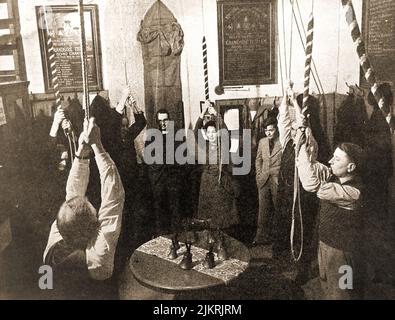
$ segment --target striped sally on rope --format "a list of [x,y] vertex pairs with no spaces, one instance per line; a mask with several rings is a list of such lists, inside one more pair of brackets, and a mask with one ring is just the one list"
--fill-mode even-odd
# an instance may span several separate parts
[[[44,5],[44,13],[45,25],[47,37],[47,44],[50,69],[52,80],[52,84],[54,89],[55,95],[55,108],[56,110],[61,107],[62,95],[61,97],[59,83],[57,66],[56,57],[52,38],[48,31],[48,24],[47,13],[47,9]],[[50,137],[56,137],[58,130],[58,126],[53,125],[50,132]]]
[[53,87],[55,91],[56,103],[56,107],[60,106],[61,104],[61,97],[59,89],[59,83],[58,79],[55,54],[52,39],[50,35],[48,35],[48,41],[47,41],[49,57],[50,68],[52,76],[52,81]]
[[[371,90],[374,95],[377,102],[383,97],[379,89],[378,91],[378,86],[376,78],[374,71],[366,54],[366,51],[364,41],[363,41],[358,23],[356,19],[355,11],[351,0],[342,0],[342,4],[344,11],[347,23],[349,27],[351,34],[352,39],[355,45],[362,69],[363,69],[365,78],[371,87]],[[385,112],[389,113],[389,110],[385,110]]]
[[304,80],[303,103],[302,109],[303,108],[304,109],[307,105],[307,103],[309,95],[310,79],[311,74],[312,52],[313,47],[314,25],[314,20],[313,13],[311,13],[309,19],[307,32],[306,45],[305,53],[306,53],[305,69]]
[[[203,36],[202,44],[203,60],[204,78],[205,96],[205,100],[208,101],[210,100],[209,93],[209,88],[208,67],[208,56],[206,38],[207,37]],[[221,183],[222,171],[222,156],[221,151],[219,153],[219,164],[220,162],[219,171],[218,181],[219,185]],[[219,132],[220,128],[220,116],[219,114],[216,120],[217,132]],[[221,150],[221,140],[220,135],[218,135],[218,146],[219,146],[218,150]]]
[[61,97],[59,89],[59,84],[57,72],[56,61],[56,57],[52,38],[49,32],[48,33],[49,28],[47,14],[47,8],[45,5],[43,8],[45,26],[47,37],[47,42],[48,54],[50,66],[50,70],[52,77],[52,84],[54,88],[56,100],[56,107],[59,107],[61,105],[61,101],[62,97]]
[[203,36],[202,44],[203,58],[204,75],[205,93],[205,99],[206,101],[209,100],[209,87],[208,68],[207,47],[206,38],[207,37]]

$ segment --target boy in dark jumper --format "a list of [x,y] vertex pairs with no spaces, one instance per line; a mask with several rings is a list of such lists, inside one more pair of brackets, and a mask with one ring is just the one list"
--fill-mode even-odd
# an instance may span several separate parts
[[[307,128],[304,141],[301,146],[297,159],[297,165],[301,183],[306,191],[316,193],[321,202],[319,228],[319,250],[318,257],[321,282],[326,298],[339,300],[363,298],[363,288],[364,264],[361,258],[361,252],[363,228],[362,204],[362,182],[360,176],[363,164],[363,151],[361,147],[350,143],[342,143],[335,151],[333,157],[329,162],[330,168],[320,163],[315,161],[315,155],[316,144],[309,128]],[[344,283],[345,270],[352,272]],[[300,134],[298,139],[305,135]]]

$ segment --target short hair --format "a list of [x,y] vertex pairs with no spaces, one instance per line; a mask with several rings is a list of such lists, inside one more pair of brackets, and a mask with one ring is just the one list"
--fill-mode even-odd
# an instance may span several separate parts
[[271,125],[275,126],[276,128],[278,123],[278,122],[276,118],[272,117],[267,117],[269,118],[264,119],[263,123],[263,127],[266,128]]
[[99,224],[94,207],[92,205],[85,197],[75,197],[63,203],[57,215],[57,226],[61,235],[66,243],[78,249],[85,249],[91,239],[93,239],[97,234]]
[[170,118],[170,115],[167,109],[163,108],[161,109],[159,109],[156,113],[156,119],[158,119],[158,115],[161,114],[167,114],[168,118]]
[[359,145],[352,143],[342,143],[338,145],[339,149],[346,153],[350,160],[356,165],[356,169],[353,173],[360,176],[363,172],[364,167],[365,163],[365,153],[363,149]]
[[209,128],[207,127],[212,127],[217,128],[216,122],[213,120],[211,120],[206,123],[205,124],[203,127],[204,130],[206,130]]

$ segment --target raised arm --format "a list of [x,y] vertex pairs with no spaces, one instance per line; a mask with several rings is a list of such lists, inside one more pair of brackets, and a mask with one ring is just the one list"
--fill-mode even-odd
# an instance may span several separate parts
[[123,108],[122,107],[121,109],[119,104],[117,108],[119,111],[117,112],[122,112],[122,114],[125,107],[130,107],[133,111],[135,121],[128,129],[128,140],[131,141],[135,140],[145,127],[147,123],[144,114],[143,110],[137,105],[137,101],[136,100],[131,93],[131,92],[130,88],[128,91],[124,91],[123,96],[122,94],[121,102],[123,102]]
[[123,89],[121,96],[118,103],[115,108],[116,111],[121,115],[123,115],[125,107],[126,107],[130,94],[131,96],[130,90],[131,92],[130,88],[127,87]]
[[350,185],[343,185],[339,183],[333,182],[325,182],[321,184],[321,185],[317,193],[318,198],[328,201],[342,208],[349,210],[354,210],[358,202],[357,202],[360,198],[361,194],[360,190]]
[[85,196],[87,188],[89,181],[89,160],[85,159],[80,159],[76,158],[73,162],[72,168],[71,168],[67,182],[66,191],[66,200],[69,200],[78,196],[83,197]]
[[284,97],[280,105],[279,110],[278,119],[279,139],[283,149],[285,148],[287,144],[292,138],[291,131],[292,127],[292,123],[289,112],[289,108],[286,97]]
[[[301,144],[296,160],[300,180],[304,189],[309,192],[318,192],[320,188],[321,184],[329,180],[331,176],[331,173],[329,168],[315,160],[316,158],[314,150],[315,141],[310,132],[310,129],[306,129],[306,133],[307,137],[305,143]],[[299,130],[296,138],[295,139],[297,143],[301,140],[302,134],[300,130]]]
[[200,131],[203,127],[203,119],[200,115],[199,118],[198,118],[194,128],[194,134],[196,141],[200,141],[197,139],[199,138],[199,134],[201,134],[201,131]]
[[[82,133],[79,140],[79,147],[76,153],[76,158],[75,158],[71,169],[69,175],[66,187],[66,201],[76,197],[84,197],[86,192],[87,187],[89,180],[89,162],[88,158],[91,151],[90,147],[83,143],[85,137]],[[52,224],[46,248],[44,252],[43,258],[44,264],[47,255],[52,246],[63,239],[58,229],[57,224],[56,219]]]
[[103,147],[100,140],[100,130],[97,126],[93,125],[89,134],[91,146],[94,152],[100,175],[101,183],[101,196],[102,204],[98,213],[99,228],[97,238],[90,243],[86,251],[87,257],[87,264],[89,272],[92,278],[99,280],[108,279],[112,275],[114,264],[114,255],[120,232],[125,195],[123,186],[117,169],[113,161]]
[[131,141],[135,140],[145,127],[147,122],[143,112],[137,112],[139,113],[134,113],[135,122],[128,128],[128,140],[132,140]]
[[335,205],[348,210],[353,210],[361,195],[360,190],[352,186],[331,181],[332,175],[330,169],[321,163],[314,161],[315,157],[311,155],[312,152],[309,143],[304,143],[301,147],[297,160],[297,164],[299,172],[299,177],[304,189],[309,192],[315,192],[318,198],[328,201]]
[[203,127],[203,120],[205,116],[206,113],[208,113],[212,115],[217,116],[217,113],[214,107],[212,107],[211,103],[208,99],[204,104],[203,109],[196,123],[194,130],[194,135],[197,142],[200,134],[202,135],[205,140],[207,140],[206,137],[203,136],[201,132],[201,130]]

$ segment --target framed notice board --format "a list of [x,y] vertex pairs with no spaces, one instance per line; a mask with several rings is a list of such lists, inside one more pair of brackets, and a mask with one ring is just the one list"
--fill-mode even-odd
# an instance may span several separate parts
[[[391,0],[365,0],[363,3],[363,33],[368,57],[375,71],[378,82],[391,82],[394,87],[395,83],[395,1]],[[361,74],[361,85],[367,85],[367,84],[362,71]]]
[[220,86],[250,85],[271,84],[276,83],[276,43],[277,9],[277,0],[217,0],[218,25]]
[[[45,88],[46,92],[54,92],[52,80],[56,75],[58,77],[60,92],[67,92],[82,91],[82,72],[81,55],[80,32],[80,18],[77,6],[37,6],[36,11],[41,51]],[[97,5],[85,5],[84,10],[86,42],[88,77],[89,90],[102,90],[102,78],[101,55],[98,10]],[[48,38],[52,40],[55,56],[57,73],[52,75],[48,49]]]

